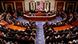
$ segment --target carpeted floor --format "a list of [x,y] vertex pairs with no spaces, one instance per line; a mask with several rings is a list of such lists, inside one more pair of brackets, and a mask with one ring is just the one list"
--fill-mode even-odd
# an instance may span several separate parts
[[44,33],[43,24],[46,22],[36,22],[37,27],[36,34],[36,44],[45,44]]

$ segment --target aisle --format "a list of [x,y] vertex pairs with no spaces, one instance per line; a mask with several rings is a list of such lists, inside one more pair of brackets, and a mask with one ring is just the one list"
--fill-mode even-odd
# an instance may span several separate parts
[[19,17],[15,20],[23,23],[29,23],[29,21],[26,21],[28,20],[21,18],[23,17]]
[[45,44],[44,34],[43,25],[45,22],[36,22],[37,27],[36,34],[36,44]]

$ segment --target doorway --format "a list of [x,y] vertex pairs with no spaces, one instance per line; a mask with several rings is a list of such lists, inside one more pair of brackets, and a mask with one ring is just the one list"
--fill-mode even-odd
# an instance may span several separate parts
[[11,13],[14,12],[15,8],[14,10],[14,5],[11,3],[6,3],[5,5],[5,9],[6,11]]
[[67,2],[66,5],[65,9],[67,13],[68,12],[74,12],[75,11],[76,3],[74,2]]

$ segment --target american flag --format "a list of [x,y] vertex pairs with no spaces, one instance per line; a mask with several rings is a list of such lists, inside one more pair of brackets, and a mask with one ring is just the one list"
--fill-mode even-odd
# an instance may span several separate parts
[[40,0],[40,4],[36,6],[36,10],[41,11],[43,10],[43,2],[41,1]]

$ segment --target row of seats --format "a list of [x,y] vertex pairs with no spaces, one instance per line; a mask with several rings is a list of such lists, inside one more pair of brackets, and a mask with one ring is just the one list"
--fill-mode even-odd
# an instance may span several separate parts
[[[34,22],[24,23],[22,23],[22,22],[15,20],[19,17],[15,15],[16,16],[14,16],[9,13],[4,12],[4,13],[1,14],[1,17],[0,21],[4,20],[4,21],[8,23],[7,26],[5,25],[6,26],[0,25],[0,33],[1,31],[0,36],[0,43],[3,44],[35,44],[35,42],[36,30],[35,31],[36,27],[36,26]],[[21,31],[16,30],[8,28],[7,27],[8,25],[13,25],[23,27],[27,28],[25,29],[27,30]],[[20,30],[19,27],[18,29]],[[21,17],[20,16],[20,18],[21,18]]]
[[[63,17],[63,14],[60,14],[58,15],[57,13],[57,17],[58,16],[60,15],[62,17],[63,19],[63,20],[55,24],[51,24],[53,23],[49,24],[49,22],[47,22],[44,24],[45,36],[45,40],[46,44],[77,44],[78,42],[78,26],[73,26],[75,27],[67,29],[60,31],[56,31],[52,28],[55,27],[59,26],[58,27],[60,26],[64,26],[66,24],[73,25],[71,23],[75,21],[77,21],[78,18],[77,17],[78,14],[76,13],[66,13]],[[48,29],[51,28],[51,30]]]
[[70,28],[70,30],[64,30],[55,32],[57,31],[48,30],[45,30],[45,38],[46,44],[51,44],[49,43],[54,44],[77,44],[78,42],[78,26],[74,26],[76,27]]
[[[9,13],[4,12],[4,14],[3,12],[0,16],[2,17],[0,17],[0,21],[3,20],[7,22],[9,24],[13,24],[17,26],[26,27],[26,29],[30,28],[31,29],[36,28],[36,24],[33,22],[29,21],[29,23],[24,23],[16,20],[18,17],[16,15],[12,15]],[[15,18],[15,16],[16,16],[16,17]]]
[[4,42],[4,44],[8,43],[9,44],[11,43],[16,44],[14,43],[21,44],[34,44],[35,42],[36,31],[31,30],[21,31],[17,31],[9,29],[9,30],[2,26],[0,28],[0,43],[3,44]]
[[[7,42],[12,43],[10,42],[15,43],[19,43],[17,44],[21,43],[22,44],[26,43],[30,44],[34,44],[35,40],[36,31],[34,31],[36,30],[32,31],[33,28],[36,28],[36,26],[35,22],[31,22],[27,23],[24,24],[18,21],[16,21],[16,18],[19,18],[16,16],[17,17],[13,16],[12,16],[8,13],[4,14],[3,14],[1,18],[1,20],[5,20],[5,21],[9,23],[7,24],[13,24],[14,22],[14,25],[19,26],[23,27],[21,26],[26,27],[28,27],[27,30],[23,31],[15,31],[10,29],[6,29],[6,27],[1,26],[0,30],[1,32],[1,36],[0,40],[2,40],[0,42],[3,43],[9,43]],[[74,15],[72,14],[64,14],[64,17],[62,12],[62,15],[61,13],[57,13],[57,16],[55,17],[60,16],[61,16],[63,20],[55,24],[48,24],[48,22],[46,22],[43,26],[43,27],[45,31],[45,36],[46,44],[53,43],[51,44],[55,43],[55,44],[59,43],[64,44],[73,43],[77,43],[78,41],[77,42],[78,37],[77,39],[78,35],[77,37],[78,29],[77,27],[75,27],[69,30],[57,31],[59,32],[54,31],[54,29],[49,31],[46,29],[49,29],[51,26],[51,28],[64,25],[64,24],[69,23],[67,24],[71,23],[74,17]],[[21,17],[22,17],[22,16],[21,15]],[[76,16],[76,18],[77,18],[77,17]],[[24,42],[25,43],[23,43],[23,42]]]
[[[72,13],[66,14],[62,12],[63,13],[57,13],[57,16],[61,16],[62,18],[62,20],[57,22],[58,23],[52,23],[52,21],[50,25],[49,22],[46,22],[44,25],[44,29],[49,29],[51,27],[52,28],[53,27],[64,26],[65,24],[69,24],[72,25],[70,24],[78,19],[77,16],[78,14],[76,13]],[[76,15],[76,16],[75,17],[75,15]]]

